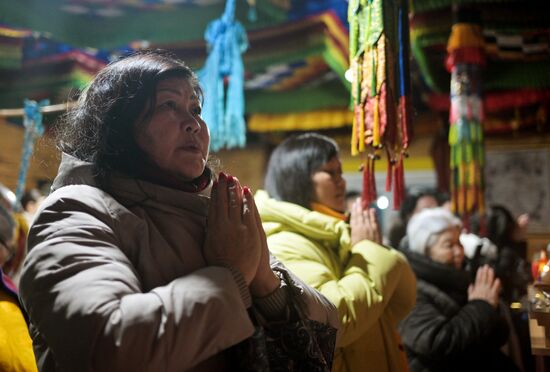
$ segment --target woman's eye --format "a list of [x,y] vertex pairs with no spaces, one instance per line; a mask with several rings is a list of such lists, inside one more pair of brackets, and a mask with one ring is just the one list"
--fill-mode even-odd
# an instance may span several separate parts
[[177,105],[175,101],[166,101],[160,105],[163,107],[171,109],[176,109],[177,107]]
[[200,116],[202,111],[202,108],[199,106],[196,107],[192,109],[192,114],[195,116]]

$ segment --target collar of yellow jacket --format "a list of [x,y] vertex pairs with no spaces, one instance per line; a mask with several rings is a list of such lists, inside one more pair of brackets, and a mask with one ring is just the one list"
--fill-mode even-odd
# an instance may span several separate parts
[[268,236],[283,231],[287,231],[299,234],[324,246],[331,247],[338,252],[339,257],[343,260],[347,259],[351,248],[351,241],[349,224],[345,221],[327,214],[305,208],[296,204],[276,200],[272,198],[263,190],[258,190],[255,195],[256,204],[261,217],[264,228]]
[[312,202],[311,205],[311,209],[314,211],[333,217],[346,222],[346,218],[345,214],[339,212],[322,204],[314,202]]

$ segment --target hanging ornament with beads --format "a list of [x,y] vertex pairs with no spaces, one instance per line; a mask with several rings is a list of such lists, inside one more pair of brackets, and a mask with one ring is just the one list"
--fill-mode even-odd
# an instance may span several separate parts
[[399,208],[404,196],[404,170],[403,163],[412,134],[410,114],[409,43],[408,9],[406,0],[391,1],[379,0],[349,0],[348,18],[350,25],[350,67],[352,74],[352,95],[354,115],[351,144],[351,155],[364,154],[362,202],[365,208],[377,198],[375,178],[375,162],[385,154],[388,162],[388,171],[386,181],[386,191],[393,191],[395,209]]
[[450,159],[451,181],[451,202],[453,211],[462,217],[467,228],[469,216],[475,213],[483,215],[485,211],[483,170],[484,160],[483,129],[482,125],[484,117],[482,100],[481,77],[481,69],[485,65],[484,42],[481,27],[474,23],[458,22],[453,25],[447,48],[446,66],[451,75],[450,98],[451,98],[450,113],[449,145],[451,150]]

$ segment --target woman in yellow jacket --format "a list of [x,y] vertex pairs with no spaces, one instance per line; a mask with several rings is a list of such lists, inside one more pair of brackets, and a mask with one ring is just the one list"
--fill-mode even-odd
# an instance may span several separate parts
[[397,330],[397,323],[406,316],[415,304],[416,288],[415,277],[404,256],[396,250],[380,245],[380,235],[373,209],[364,211],[359,200],[352,206],[349,224],[344,215],[346,186],[336,143],[329,138],[318,134],[308,133],[287,139],[275,149],[269,161],[265,184],[266,191],[257,191],[256,202],[266,231],[270,251],[300,278],[323,294],[337,306],[341,323],[332,371],[369,371],[378,372],[407,370],[407,363]]

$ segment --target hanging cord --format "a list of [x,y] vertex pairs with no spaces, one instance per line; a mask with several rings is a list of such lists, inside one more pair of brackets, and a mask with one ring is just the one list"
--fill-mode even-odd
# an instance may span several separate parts
[[23,123],[25,128],[25,132],[19,172],[17,185],[16,188],[16,198],[13,206],[16,211],[20,210],[20,201],[24,191],[26,182],[26,178],[34,146],[35,141],[44,134],[44,128],[42,122],[42,116],[41,107],[45,106],[49,104],[49,100],[43,100],[38,103],[35,101],[25,99],[24,104],[24,118]]
[[[54,113],[66,111],[72,108],[76,103],[71,101],[59,104],[40,106],[40,113]],[[0,109],[0,117],[6,117],[4,118],[15,117],[23,117],[25,114],[25,108],[17,108],[15,109]]]

